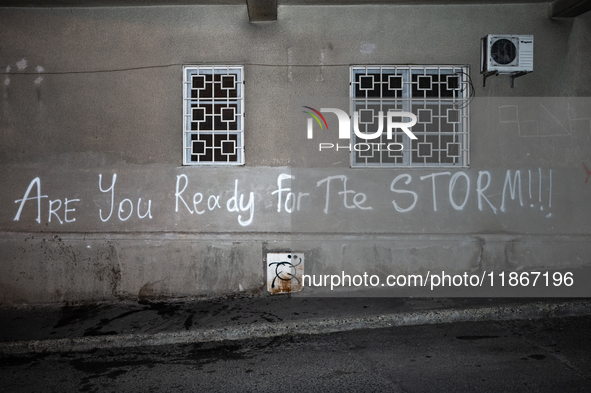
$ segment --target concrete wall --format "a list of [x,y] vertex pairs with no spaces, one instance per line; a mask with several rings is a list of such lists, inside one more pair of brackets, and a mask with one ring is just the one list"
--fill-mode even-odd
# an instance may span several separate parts
[[[591,15],[559,20],[550,19],[550,3],[509,5],[363,6],[279,6],[277,22],[249,24],[246,6],[206,6],[36,9],[0,8],[0,71],[4,71],[0,104],[0,304],[16,304],[213,295],[264,289],[266,278],[264,252],[272,250],[305,251],[307,274],[376,272],[384,275],[430,271],[458,272],[509,269],[573,268],[591,267],[591,188],[584,165],[591,169],[591,72]],[[298,108],[314,99],[348,97],[349,64],[469,64],[476,97],[471,108],[471,168],[443,170],[352,170],[347,150],[319,155],[317,145],[305,140],[305,120]],[[183,64],[245,64],[245,166],[230,168],[182,167],[182,68]],[[530,34],[535,35],[535,72],[517,80],[513,90],[506,76],[491,77],[483,89],[479,69],[479,39],[489,33]],[[280,174],[294,175],[290,188],[305,195],[298,210],[287,214],[276,193]],[[316,184],[329,176],[347,176],[347,189],[366,194],[368,210],[346,208],[339,194],[344,182],[334,180],[328,188]],[[405,173],[412,178],[408,185],[396,184],[418,196],[415,208],[401,214],[391,202],[406,208],[412,204],[411,194],[392,192],[392,180]],[[522,201],[508,186],[507,177],[521,179]],[[513,118],[498,107],[516,107],[529,117]],[[535,133],[525,133],[520,121],[538,124]],[[488,177],[491,185],[477,193]]]

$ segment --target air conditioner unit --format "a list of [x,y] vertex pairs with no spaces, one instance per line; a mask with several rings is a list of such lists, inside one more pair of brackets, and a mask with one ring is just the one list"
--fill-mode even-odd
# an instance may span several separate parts
[[481,73],[494,71],[500,74],[505,74],[517,72],[533,72],[533,35],[499,35],[489,34],[481,39]]
[[488,76],[502,74],[511,74],[511,85],[513,88],[513,78],[524,75],[533,71],[533,56],[534,44],[533,35],[503,35],[489,34],[481,39],[481,73],[484,74],[484,81]]

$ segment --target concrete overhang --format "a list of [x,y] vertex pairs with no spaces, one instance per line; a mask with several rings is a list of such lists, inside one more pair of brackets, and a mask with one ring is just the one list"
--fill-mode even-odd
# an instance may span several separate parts
[[591,0],[523,0],[512,2],[505,0],[0,0],[0,7],[130,7],[153,6],[198,5],[247,5],[250,22],[272,21],[277,19],[277,9],[278,5],[289,6],[305,5],[312,6],[372,5],[451,5],[478,4],[551,3],[552,7],[551,17],[575,17],[591,10]]
[[[273,4],[290,6],[293,5],[305,5],[310,6],[314,5],[325,6],[336,5],[334,6],[349,5],[410,5],[481,4],[548,3],[553,2],[550,0],[522,0],[513,2],[506,0],[0,0],[0,7],[106,7],[129,6],[152,6],[197,5],[245,5],[251,2],[264,4],[268,6]],[[584,0],[571,0],[570,2],[580,2]]]
[[580,15],[590,10],[591,10],[591,0],[557,0],[552,3],[552,17],[564,18],[575,17]]

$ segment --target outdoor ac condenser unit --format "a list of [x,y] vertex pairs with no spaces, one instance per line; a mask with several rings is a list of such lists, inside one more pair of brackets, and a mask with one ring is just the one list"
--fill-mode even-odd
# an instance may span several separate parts
[[533,58],[534,44],[533,35],[503,35],[489,34],[481,39],[481,73],[486,77],[493,75],[504,74],[511,74],[511,84],[513,87],[513,78],[524,75],[533,71]]
[[481,72],[498,71],[501,75],[502,73],[525,72],[533,72],[533,35],[499,35],[489,34],[481,39]]

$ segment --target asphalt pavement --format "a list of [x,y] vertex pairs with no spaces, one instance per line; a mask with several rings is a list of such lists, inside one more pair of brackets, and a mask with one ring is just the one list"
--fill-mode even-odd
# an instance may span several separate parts
[[272,392],[280,391],[343,392],[591,392],[591,316],[518,319],[428,324],[368,329],[364,328],[332,333],[306,334],[290,334],[272,337],[256,337],[245,339],[136,347],[92,349],[87,351],[5,354],[0,357],[0,390],[7,392]]
[[84,351],[96,349],[123,348],[213,342],[304,334],[322,334],[355,330],[474,321],[492,321],[530,319],[587,315],[591,314],[591,299],[471,298],[309,298],[286,295],[269,296],[237,295],[226,297],[163,302],[159,301],[125,302],[105,304],[87,304],[38,307],[0,307],[0,354],[40,353]]

